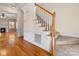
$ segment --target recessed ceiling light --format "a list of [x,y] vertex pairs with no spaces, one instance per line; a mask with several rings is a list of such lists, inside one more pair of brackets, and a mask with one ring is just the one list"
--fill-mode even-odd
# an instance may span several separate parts
[[15,6],[10,6],[14,9],[17,7]]

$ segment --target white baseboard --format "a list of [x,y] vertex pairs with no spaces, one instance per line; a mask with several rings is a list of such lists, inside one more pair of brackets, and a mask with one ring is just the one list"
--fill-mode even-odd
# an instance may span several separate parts
[[60,33],[61,36],[66,36],[75,38],[79,38],[79,36],[78,35],[74,35],[64,34]]

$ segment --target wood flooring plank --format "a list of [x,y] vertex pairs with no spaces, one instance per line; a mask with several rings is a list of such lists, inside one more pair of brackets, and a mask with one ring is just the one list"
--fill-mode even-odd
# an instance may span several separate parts
[[3,33],[0,37],[0,56],[49,56],[50,54],[46,51],[37,46],[34,45],[26,41],[22,38],[18,38],[17,35],[17,33],[15,32],[10,32],[8,33]]

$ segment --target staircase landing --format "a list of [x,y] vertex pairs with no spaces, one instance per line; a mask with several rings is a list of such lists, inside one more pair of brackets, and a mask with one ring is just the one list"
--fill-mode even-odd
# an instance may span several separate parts
[[65,36],[61,36],[57,41],[57,51],[56,49],[57,53],[57,56],[79,56],[79,38],[69,37]]

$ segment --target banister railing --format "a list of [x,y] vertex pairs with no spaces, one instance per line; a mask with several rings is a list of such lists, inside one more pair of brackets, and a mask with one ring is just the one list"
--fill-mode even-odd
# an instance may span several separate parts
[[41,6],[36,3],[34,4],[37,6],[48,13],[51,15],[53,15],[51,12]]
[[[55,19],[56,13],[54,11],[53,13],[49,11],[45,8],[44,8],[38,4],[36,2],[35,5],[38,11],[39,12],[37,12],[39,17],[39,14],[42,18],[43,19],[45,20],[38,20],[43,23],[41,24],[44,26],[45,26],[47,31],[51,31],[50,33],[51,35],[51,39],[52,37],[51,42],[51,47],[50,54],[52,55],[56,55],[56,41],[55,37],[56,33],[55,28]],[[50,22],[51,22],[51,23],[50,24]]]

